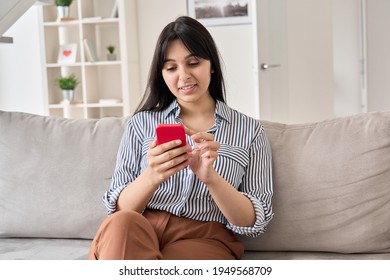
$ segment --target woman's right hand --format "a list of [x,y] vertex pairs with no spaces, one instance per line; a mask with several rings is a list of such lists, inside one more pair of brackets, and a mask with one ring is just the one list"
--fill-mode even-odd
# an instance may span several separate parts
[[150,144],[147,156],[148,166],[141,174],[120,193],[117,203],[117,210],[133,210],[142,213],[151,197],[152,197],[159,185],[174,174],[188,166],[188,159],[192,150],[188,144],[185,146],[180,146],[181,142],[180,141],[173,141],[158,145],[156,139]]
[[156,185],[158,185],[163,182],[176,173],[185,168],[190,164],[188,160],[192,151],[191,145],[180,146],[182,141],[178,140],[171,141],[157,146],[157,141],[155,140],[150,143],[148,154],[147,152],[148,169],[151,175],[151,180],[153,180]]

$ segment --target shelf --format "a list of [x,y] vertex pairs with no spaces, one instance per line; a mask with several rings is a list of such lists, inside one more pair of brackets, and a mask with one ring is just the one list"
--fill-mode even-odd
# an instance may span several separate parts
[[89,62],[84,62],[85,66],[102,66],[117,65],[121,65],[122,62],[118,60],[116,61],[105,61]]
[[48,27],[68,27],[77,26],[81,24],[88,25],[110,24],[118,24],[120,19],[116,18],[105,18],[97,19],[93,18],[89,19],[90,18],[83,18],[85,19],[77,20],[77,19],[66,21],[51,21],[45,22],[44,21],[43,26]]
[[73,63],[60,63],[62,64],[56,63],[50,63],[46,64],[47,69],[48,68],[52,68],[67,67],[78,67],[82,65],[82,63],[80,62],[77,62]]
[[80,21],[78,20],[71,20],[69,21],[58,22],[56,21],[45,22],[44,21],[43,26],[48,27],[77,27],[80,23]]
[[68,107],[82,108],[85,107],[84,104],[80,103],[77,103],[73,104],[50,104],[48,107],[51,109],[62,109]]
[[96,103],[89,103],[91,104],[86,104],[86,107],[89,108],[103,108],[118,107],[122,107],[123,105],[123,103],[112,103],[108,104]]
[[115,61],[103,61],[91,62],[87,62],[81,63],[83,62],[67,63],[50,63],[46,64],[46,67],[49,68],[72,67],[79,67],[83,65],[84,65],[88,67],[97,66],[104,66],[117,65],[121,65],[122,63],[121,61],[117,60]]
[[50,103],[49,108],[54,109],[59,109],[69,107],[84,108],[104,108],[119,107],[123,107],[124,104],[122,103],[112,103],[108,104],[96,103],[82,104],[84,103],[77,103],[73,104],[51,104]]
[[[41,5],[42,43],[44,49],[45,93],[47,102],[45,105],[48,115],[60,116],[68,118],[99,118],[107,116],[125,116],[130,114],[130,107],[135,107],[130,101],[130,83],[138,83],[137,77],[129,75],[129,62],[127,58],[128,53],[132,53],[129,42],[134,42],[129,32],[133,29],[126,25],[130,23],[136,24],[136,0],[75,0],[70,7],[70,16],[75,19],[67,21],[57,21],[56,5]],[[56,82],[57,78],[74,73],[79,81],[74,93],[75,104],[61,104],[62,94]],[[77,50],[75,59],[63,59],[71,62],[63,63],[58,63],[59,52],[66,46],[68,51],[76,49],[70,44],[76,44]],[[115,46],[115,52],[117,60],[107,60],[107,47],[111,45]],[[115,3],[117,1],[118,17],[112,17]],[[64,51],[60,53],[62,58],[66,55]],[[85,39],[89,41],[89,45],[85,45]],[[95,58],[97,62],[89,62]],[[91,55],[91,49],[96,55]],[[139,95],[135,91],[131,94]],[[99,99],[106,101],[99,103]],[[135,45],[131,43],[133,50]],[[132,88],[138,88],[135,84]],[[125,17],[130,17],[126,21]],[[85,46],[89,46],[88,51]]]
[[88,18],[83,18],[85,19],[81,19],[81,23],[86,25],[89,24],[108,24],[117,24],[119,23],[119,19],[117,18],[104,18],[100,19]]

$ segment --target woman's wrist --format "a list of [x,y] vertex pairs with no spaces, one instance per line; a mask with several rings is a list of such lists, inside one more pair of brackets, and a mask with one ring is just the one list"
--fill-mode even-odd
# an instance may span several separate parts
[[209,175],[207,180],[203,182],[209,189],[211,188],[218,187],[216,186],[220,185],[221,180],[224,180],[218,173],[217,171],[213,169],[210,175]]
[[153,172],[152,168],[148,167],[147,167],[141,174],[143,182],[144,182],[145,186],[147,186],[153,189],[157,189],[158,186],[162,183],[161,179],[159,179],[157,175]]

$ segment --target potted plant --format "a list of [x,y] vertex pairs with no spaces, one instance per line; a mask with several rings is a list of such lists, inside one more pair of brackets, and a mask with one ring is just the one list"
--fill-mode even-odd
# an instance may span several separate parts
[[59,87],[62,91],[63,99],[63,101],[70,102],[72,102],[73,101],[74,91],[76,87],[79,83],[79,81],[75,75],[76,74],[71,74],[67,76],[62,76],[56,80]]
[[73,0],[55,0],[55,3],[57,7],[57,18],[60,19],[64,19],[70,18],[70,15],[69,6],[72,4]]
[[115,49],[115,46],[111,45],[107,46],[108,53],[107,56],[107,60],[111,61],[116,60],[116,54],[114,53]]

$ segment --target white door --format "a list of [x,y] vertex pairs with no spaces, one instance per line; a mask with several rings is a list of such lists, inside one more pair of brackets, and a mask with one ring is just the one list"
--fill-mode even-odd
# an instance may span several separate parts
[[[341,50],[338,45],[339,40],[335,36],[335,30],[340,29],[335,20],[337,2],[320,0],[258,0],[256,4],[256,32],[258,47],[258,62],[259,66],[258,77],[259,86],[260,118],[287,123],[298,123],[324,120],[335,116],[336,101],[341,99],[335,95],[335,89],[341,82],[344,88],[347,80],[338,78],[338,65],[348,65],[348,61],[335,60]],[[354,85],[352,94],[352,98],[360,102],[361,98],[360,89],[356,90],[356,84],[359,80],[351,80]],[[356,57],[351,58],[351,61],[359,60],[359,46],[356,44]],[[359,106],[351,111],[361,110]],[[359,25],[350,28],[359,29]],[[355,75],[359,76],[358,68]],[[348,30],[348,36],[353,33]],[[351,37],[351,41],[355,39],[356,33],[355,37]],[[343,88],[342,93],[347,93]],[[348,57],[341,55],[343,59]],[[351,53],[350,47],[347,52]]]
[[287,68],[287,53],[286,6],[284,0],[261,0],[256,2],[257,28],[255,35],[258,41],[257,54],[259,63],[258,68],[258,74],[260,98],[260,118],[270,120],[283,122],[287,120],[289,115],[289,110],[288,106],[289,102]]

